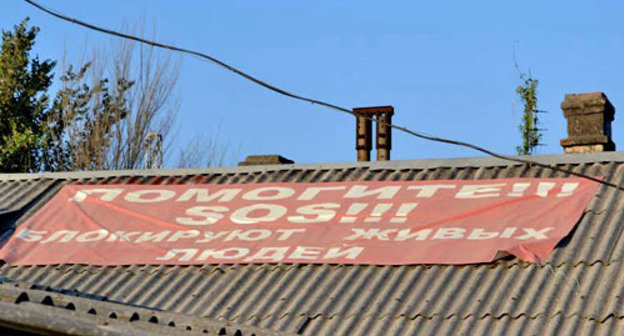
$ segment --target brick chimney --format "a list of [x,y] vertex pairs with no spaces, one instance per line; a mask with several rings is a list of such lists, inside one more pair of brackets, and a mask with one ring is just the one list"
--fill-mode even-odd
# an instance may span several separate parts
[[392,128],[386,124],[391,124],[392,117],[395,109],[391,106],[381,106],[377,107],[368,107],[354,108],[353,111],[360,116],[356,116],[356,139],[357,161],[370,161],[370,152],[372,148],[372,122],[371,117],[376,123],[376,137],[377,161],[383,161],[390,160],[391,140],[391,134]]
[[566,94],[561,106],[564,115],[567,120],[568,137],[559,141],[565,153],[581,153],[611,151],[615,151],[615,145],[611,138],[611,123],[614,119],[615,109],[603,92],[596,92],[595,93],[575,94]]
[[239,162],[238,166],[245,166],[266,165],[293,164],[295,162],[279,155],[248,155],[243,162]]

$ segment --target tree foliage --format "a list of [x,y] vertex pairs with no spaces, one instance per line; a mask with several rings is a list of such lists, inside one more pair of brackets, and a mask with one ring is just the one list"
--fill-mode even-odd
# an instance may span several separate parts
[[68,171],[79,170],[132,169],[142,168],[143,158],[146,148],[144,143],[147,133],[156,132],[164,136],[168,135],[172,127],[177,107],[174,92],[178,71],[176,62],[155,52],[153,48],[137,47],[133,43],[120,41],[107,49],[107,53],[94,52],[89,61],[80,66],[70,65],[62,69],[59,77],[60,88],[53,94],[48,93],[54,77],[53,71],[57,63],[50,60],[42,61],[30,55],[39,29],[35,27],[29,28],[27,18],[10,31],[2,31],[2,48],[0,52],[0,156],[0,172]]
[[542,132],[538,125],[539,121],[538,114],[542,112],[538,108],[537,88],[539,83],[539,81],[531,76],[521,73],[520,76],[522,82],[516,89],[516,93],[523,104],[523,109],[522,120],[518,127],[522,137],[522,143],[516,147],[516,150],[519,155],[529,155],[533,154],[536,148],[541,144]]
[[[70,65],[61,78],[62,87],[57,93],[48,122],[49,128],[42,169],[47,171],[66,170],[92,170],[137,169],[143,168],[143,160],[146,149],[144,143],[148,133],[153,131],[166,137],[171,129],[176,110],[176,102],[173,92],[177,78],[177,67],[167,58],[158,57],[151,48],[140,48],[135,56],[134,44],[121,42],[109,49],[108,58],[95,51],[90,61],[77,70]],[[139,65],[133,65],[136,57]]]
[[40,170],[53,171],[78,170],[95,170],[108,168],[106,158],[111,145],[115,125],[124,120],[129,113],[126,104],[126,92],[132,87],[133,83],[123,78],[118,78],[116,83],[112,88],[107,78],[97,80],[90,85],[85,79],[93,64],[89,62],[76,71],[71,65],[61,77],[62,87],[57,93],[51,108],[44,123],[44,141],[41,151]]
[[[172,133],[178,107],[175,91],[179,69],[178,61],[149,47],[124,40],[116,40],[104,52],[95,50],[86,62],[76,65],[61,66],[58,89],[51,95],[50,91],[57,62],[50,60],[40,61],[38,56],[30,56],[39,30],[36,26],[29,28],[27,18],[10,31],[2,31],[2,47],[0,51],[0,143],[0,172],[22,172],[132,169],[144,169],[144,159],[148,150],[146,143],[149,134],[156,133],[164,142],[160,155],[166,158],[171,154],[174,137]],[[179,154],[177,167],[193,167],[222,164],[226,156],[226,148],[220,148],[215,139],[202,136],[190,140],[186,146],[175,146]]]
[[47,93],[53,78],[53,69],[57,63],[50,60],[41,61],[38,57],[30,56],[38,30],[36,27],[28,28],[28,18],[14,27],[13,31],[2,31],[2,43],[0,54],[0,170],[7,172],[21,172],[36,171],[41,164],[40,155],[45,136],[46,122],[49,115],[49,97]]

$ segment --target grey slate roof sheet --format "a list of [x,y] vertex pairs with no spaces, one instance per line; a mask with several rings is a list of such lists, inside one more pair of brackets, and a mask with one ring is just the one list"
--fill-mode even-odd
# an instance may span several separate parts
[[128,335],[170,335],[175,336],[192,335],[269,336],[290,336],[292,335],[204,318],[195,318],[184,315],[152,310],[110,302],[99,296],[80,297],[56,292],[49,289],[39,289],[8,281],[0,284],[0,327],[37,333],[60,335],[98,335],[105,336]]
[[[254,265],[156,266],[99,267],[76,265],[17,267],[1,265],[0,275],[13,280],[101,296],[113,301],[201,317],[207,317],[307,335],[484,335],[497,334],[550,335],[572,333],[603,335],[624,334],[624,272],[622,263],[623,193],[603,186],[569,239],[565,239],[542,265],[506,260],[488,264],[460,266],[439,266]],[[286,165],[207,170],[106,172],[0,176],[16,186],[46,183],[46,192],[31,203],[25,214],[35,210],[63,183],[72,182],[101,184],[114,183],[166,184],[183,183],[215,183],[310,182],[356,180],[405,180],[472,179],[521,177],[555,177],[564,175],[546,169],[513,164],[498,159],[471,159],[316,165]],[[603,175],[618,184],[624,184],[624,153],[585,154],[536,157],[541,161],[586,174]]]
[[19,181],[6,180],[0,181],[0,215],[7,214],[21,210],[49,189],[55,182],[53,179],[36,179],[31,180]]

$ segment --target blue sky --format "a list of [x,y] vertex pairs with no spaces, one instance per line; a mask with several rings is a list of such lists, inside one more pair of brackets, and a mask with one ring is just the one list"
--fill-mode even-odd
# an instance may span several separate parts
[[[624,1],[582,1],[439,1],[435,2],[397,1],[209,1],[111,0],[107,1],[41,0],[42,4],[92,23],[117,29],[126,21],[144,20],[148,26],[154,25],[158,40],[208,53],[267,81],[294,92],[348,107],[391,104],[396,108],[394,123],[430,134],[468,141],[502,153],[513,154],[519,141],[517,126],[522,108],[513,91],[520,81],[514,65],[514,49],[522,70],[531,72],[540,82],[539,93],[540,108],[549,112],[542,116],[542,126],[546,129],[539,153],[562,153],[559,140],[565,137],[565,120],[559,107],[565,93],[604,91],[616,108],[616,119],[613,125],[614,141],[624,149],[624,118],[617,110],[624,109],[624,94],[621,89],[624,79]],[[178,90],[181,102],[178,120],[180,145],[196,134],[212,134],[218,130],[221,141],[238,154],[238,161],[248,154],[280,154],[299,162],[342,162],[355,160],[353,117],[282,97],[258,87],[211,64],[189,57],[183,57]],[[61,59],[65,44],[70,59],[80,57],[86,45],[106,46],[111,38],[47,16],[19,0],[4,0],[0,26],[6,30],[26,16],[41,29],[36,51],[43,58]],[[481,156],[472,150],[423,141],[394,131],[392,159],[406,159]]]

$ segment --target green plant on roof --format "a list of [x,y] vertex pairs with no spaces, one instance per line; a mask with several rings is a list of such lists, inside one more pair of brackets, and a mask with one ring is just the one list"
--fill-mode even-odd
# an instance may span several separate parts
[[539,81],[531,76],[531,74],[520,73],[520,78],[522,82],[516,89],[516,93],[523,104],[523,109],[522,120],[518,127],[521,134],[522,141],[521,144],[516,147],[516,150],[519,155],[529,155],[534,154],[535,149],[541,144],[542,134],[541,130],[538,126],[539,119],[538,117],[539,113],[544,112],[538,109],[538,105],[537,90]]

